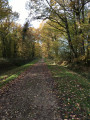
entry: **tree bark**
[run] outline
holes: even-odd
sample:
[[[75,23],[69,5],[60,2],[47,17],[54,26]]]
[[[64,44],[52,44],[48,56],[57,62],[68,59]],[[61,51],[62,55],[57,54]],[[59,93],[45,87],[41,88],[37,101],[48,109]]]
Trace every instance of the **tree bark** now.
[[[74,55],[75,58],[77,58],[77,53],[76,53],[72,44],[70,33],[68,25],[67,18],[66,19],[66,24],[65,22],[66,28],[68,39],[69,46],[71,50]]]
[[[82,7],[83,5],[82,10],[82,21],[84,24],[85,19],[84,21],[84,4],[85,4],[84,0],[80,1],[82,2]]]

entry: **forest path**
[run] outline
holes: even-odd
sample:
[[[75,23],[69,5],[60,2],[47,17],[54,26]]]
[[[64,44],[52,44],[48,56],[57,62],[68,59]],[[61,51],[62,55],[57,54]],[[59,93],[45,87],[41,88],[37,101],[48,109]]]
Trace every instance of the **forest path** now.
[[[59,111],[58,110],[58,105],[56,97],[54,94],[52,89],[53,85],[52,78],[49,70],[48,69],[47,65],[41,59],[41,61],[37,63],[31,67],[26,75],[21,78],[20,78],[19,82],[11,86],[7,92],[3,93],[0,97],[0,120],[61,120]]]

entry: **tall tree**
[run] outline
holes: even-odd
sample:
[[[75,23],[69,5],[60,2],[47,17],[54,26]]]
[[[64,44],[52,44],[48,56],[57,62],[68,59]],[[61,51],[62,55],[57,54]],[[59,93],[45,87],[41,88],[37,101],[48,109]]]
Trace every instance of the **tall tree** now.
[[[62,27],[65,32],[66,32],[67,36],[68,43],[72,53],[73,53],[74,58],[77,58],[79,56],[79,52],[78,50],[82,51],[81,52],[80,54],[85,55],[84,39],[83,41],[82,37],[80,42],[79,40],[79,45],[81,41],[80,49],[81,48],[80,50],[78,47],[78,39],[80,39],[80,35],[81,37],[83,33],[82,32],[82,28],[81,30],[82,23],[85,23],[85,5],[90,1],[88,0],[41,0],[37,1],[39,0],[32,1],[34,0],[30,0],[30,3],[32,4],[29,4],[30,10],[33,11],[34,15],[34,18],[40,19],[40,18],[44,19],[48,19],[52,21],[54,23],[55,23],[61,27]],[[71,28],[70,23],[74,23],[74,27],[72,27],[72,30],[70,30]],[[52,24],[53,27],[59,29],[59,26],[58,28]],[[75,45],[72,43],[76,43],[72,41],[76,41],[77,44]],[[72,31],[76,31],[73,34],[72,36]],[[41,12],[41,8],[42,10],[44,12]],[[36,12],[36,16],[35,18],[35,14]],[[40,9],[38,8],[40,7]],[[40,6],[39,5],[40,3]],[[61,33],[61,30],[60,31]]]
[[[0,0],[0,21],[7,17],[7,16],[11,14],[12,11],[8,3],[8,0]]]

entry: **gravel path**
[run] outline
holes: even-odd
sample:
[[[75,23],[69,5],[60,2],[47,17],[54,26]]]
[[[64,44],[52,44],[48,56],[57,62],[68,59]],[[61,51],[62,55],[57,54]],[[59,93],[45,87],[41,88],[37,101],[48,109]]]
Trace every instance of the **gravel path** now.
[[[0,99],[0,120],[61,120],[59,111],[58,110],[58,106],[56,97],[53,92],[52,89],[52,78],[50,72],[47,67],[43,60],[39,62],[31,67],[26,75],[19,79],[19,82],[16,83],[11,86],[8,91],[1,94]]]

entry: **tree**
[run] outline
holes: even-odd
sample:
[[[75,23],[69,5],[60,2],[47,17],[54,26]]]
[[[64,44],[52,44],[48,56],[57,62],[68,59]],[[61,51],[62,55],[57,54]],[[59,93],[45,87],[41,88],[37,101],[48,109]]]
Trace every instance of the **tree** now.
[[[62,31],[66,33],[66,39],[67,39],[70,50],[73,56],[72,58],[77,58],[82,55],[85,55],[85,39],[82,38],[83,35],[85,35],[83,31],[81,26],[85,26],[83,25],[87,23],[87,15],[84,13],[86,13],[88,8],[85,5],[90,1],[88,0],[49,0],[34,0],[36,1],[30,0],[30,3],[32,4],[29,4],[30,10],[33,11],[31,15],[32,17],[34,12],[34,18],[41,19],[48,19],[53,22],[53,24],[49,24],[53,27],[59,30],[60,34]],[[86,36],[83,37],[86,38]],[[41,11],[42,8],[42,13]],[[39,8],[40,6],[40,10]],[[36,18],[35,16],[36,14]],[[54,24],[55,22],[55,26]]]
[[[12,11],[8,3],[8,0],[0,0],[0,21],[1,21],[11,14]]]
[[[46,48],[47,56],[47,57],[52,58],[56,58],[56,60],[59,56],[59,50],[60,44],[60,40],[59,40],[62,35],[59,33],[59,30],[55,30],[57,29],[51,26],[52,22],[51,21],[47,21],[44,25],[42,29],[41,30],[41,35],[42,45],[43,43]],[[45,53],[45,48],[42,47],[42,50],[43,48]],[[55,24],[54,25],[55,27]]]

